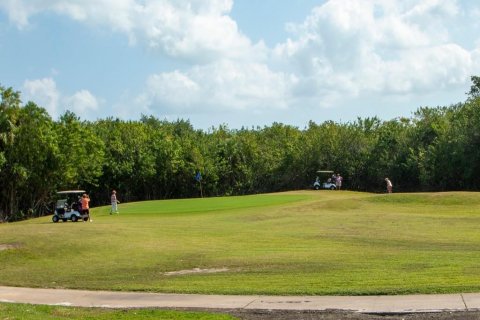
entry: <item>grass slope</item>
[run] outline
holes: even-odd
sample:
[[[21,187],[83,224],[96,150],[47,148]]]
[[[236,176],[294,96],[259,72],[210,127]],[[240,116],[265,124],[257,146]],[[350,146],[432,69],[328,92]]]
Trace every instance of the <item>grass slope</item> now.
[[[106,207],[92,209],[94,223],[52,223],[48,217],[17,223],[0,225],[0,243],[15,248],[0,251],[1,285],[47,287],[155,291],[185,293],[240,294],[277,294],[290,295],[313,294],[347,294],[352,295],[457,292],[480,291],[480,193],[373,194],[338,191],[305,191],[265,195],[130,203],[120,205],[121,214],[110,216]],[[195,269],[226,268],[227,272],[167,275],[166,272]]]

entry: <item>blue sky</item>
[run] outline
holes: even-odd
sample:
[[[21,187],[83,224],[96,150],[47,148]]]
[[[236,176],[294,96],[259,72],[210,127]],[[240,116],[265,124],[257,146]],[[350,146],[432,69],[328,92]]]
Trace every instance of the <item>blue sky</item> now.
[[[209,0],[2,0],[0,4],[0,84],[21,91],[24,101],[31,100],[46,108],[54,120],[67,109],[87,120],[109,117],[135,120],[144,114],[167,120],[188,119],[195,127],[205,129],[223,124],[232,128],[269,125],[275,121],[303,128],[311,120],[318,123],[328,120],[346,122],[361,117],[377,116],[386,120],[402,116],[408,117],[420,106],[442,106],[464,101],[470,85],[470,75],[480,75],[480,5],[475,1],[445,0]]]

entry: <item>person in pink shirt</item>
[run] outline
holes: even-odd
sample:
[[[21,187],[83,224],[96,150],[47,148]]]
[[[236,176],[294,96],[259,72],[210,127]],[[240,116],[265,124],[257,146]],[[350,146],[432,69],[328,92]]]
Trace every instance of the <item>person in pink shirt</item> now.
[[[82,215],[86,215],[91,223],[91,221],[92,221],[90,217],[89,206],[90,199],[88,195],[84,193],[81,199],[81,205]]]
[[[337,173],[335,182],[336,186],[336,190],[340,190],[342,186],[343,177],[338,173]]]

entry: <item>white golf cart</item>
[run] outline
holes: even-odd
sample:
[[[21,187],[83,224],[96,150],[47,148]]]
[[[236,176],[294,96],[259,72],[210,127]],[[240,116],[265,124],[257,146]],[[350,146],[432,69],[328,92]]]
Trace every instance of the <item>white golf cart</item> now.
[[[54,215],[52,216],[52,220],[55,224],[60,221],[66,222],[70,219],[72,222],[76,222],[79,220],[88,221],[89,219],[88,214],[83,215],[80,209],[81,205],[80,203],[81,195],[86,192],[83,190],[68,190],[66,191],[62,191],[56,192],[60,199],[56,203]]]
[[[334,173],[334,171],[328,170],[318,170],[316,180],[313,185],[314,189],[317,190],[323,189],[334,190],[336,189],[336,185],[335,181],[333,181],[331,177]],[[326,182],[321,182],[323,180]]]

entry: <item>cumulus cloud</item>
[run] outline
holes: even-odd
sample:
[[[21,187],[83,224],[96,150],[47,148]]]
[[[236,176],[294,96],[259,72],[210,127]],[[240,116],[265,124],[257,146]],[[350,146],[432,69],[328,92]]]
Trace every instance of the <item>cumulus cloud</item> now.
[[[49,114],[54,118],[56,118],[67,110],[72,111],[83,118],[92,118],[93,112],[97,110],[100,104],[99,100],[87,90],[81,90],[70,96],[62,94],[57,88],[56,83],[52,78],[41,78],[43,79],[27,80],[25,81],[23,87],[23,93],[27,100],[33,101],[38,105],[46,109]]]
[[[253,44],[250,39],[240,32],[236,23],[228,14],[232,10],[233,0],[214,0],[210,1],[194,0],[58,0],[41,1],[23,0],[7,0],[0,5],[8,14],[11,21],[21,28],[27,26],[30,16],[44,12],[53,12],[87,24],[110,28],[111,30],[125,34],[132,44],[140,42],[151,50],[157,50],[175,58],[184,59],[194,62],[208,63],[219,58],[246,59],[250,61],[265,58],[267,49],[263,42]]]
[[[454,0],[329,0],[314,8],[302,23],[287,24],[289,38],[270,49],[262,42],[254,43],[241,31],[230,15],[234,0],[53,0],[45,1],[23,0],[5,0],[0,3],[0,8],[7,12],[11,21],[21,28],[28,26],[30,17],[47,11],[67,16],[79,22],[108,29],[126,35],[132,45],[142,45],[149,50],[167,55],[182,64],[181,70],[153,71],[148,75],[142,92],[130,95],[137,97],[132,104],[136,111],[150,112],[156,115],[187,115],[197,113],[225,113],[252,109],[256,111],[316,109],[320,107],[333,107],[346,102],[390,96],[415,96],[457,89],[468,84],[471,75],[479,72],[480,61],[478,33],[470,31],[474,38],[469,41],[471,48],[457,41],[455,36],[462,32],[459,21],[468,21],[463,28],[478,28],[479,9],[469,10],[463,2]],[[66,102],[80,112],[96,111],[101,104],[89,91],[82,90],[67,98],[58,93],[52,79],[42,79],[29,82],[24,85],[33,94],[42,92],[37,87],[44,86],[43,94],[47,107],[56,112],[59,102]]]
[[[56,86],[55,81],[51,78],[41,78],[43,79],[30,80],[26,80],[23,85],[24,89],[24,93],[27,100],[34,101],[38,105],[46,109],[48,113],[52,116],[58,115],[59,112],[58,107],[59,109],[60,94]]]
[[[303,23],[287,26],[293,37],[273,48],[274,59],[290,66],[302,80],[298,84],[298,91],[310,95],[324,91],[334,91],[355,97],[363,93],[413,93],[417,91],[431,91],[464,84],[469,77],[475,57],[473,53],[463,48],[451,39],[448,31],[449,23],[454,23],[461,12],[456,1],[450,0],[405,1],[401,2],[390,0],[330,0],[323,5],[315,8]]]
[[[247,59],[239,60],[230,55],[223,56],[223,60],[195,66],[184,72],[177,71],[151,75],[147,82],[145,91],[137,100],[157,111],[184,113],[213,110],[238,110],[270,108],[289,109],[331,107],[348,100],[385,95],[405,95],[432,94],[436,92],[464,86],[479,63],[477,52],[469,50],[456,43],[449,31],[451,27],[467,16],[455,0],[396,1],[392,0],[331,0],[312,10],[311,14],[300,24],[290,24],[286,27],[292,36],[269,51],[269,58],[251,62]]]
[[[81,90],[70,96],[63,99],[68,109],[74,112],[79,115],[83,115],[97,110],[99,106],[99,102],[97,98],[91,94],[88,90]]]
[[[150,109],[166,115],[171,114],[182,114],[215,111],[244,110],[253,106],[260,112],[265,109],[279,109],[286,108],[291,94],[289,90],[296,81],[295,77],[279,72],[273,72],[263,64],[253,63],[234,63],[228,60],[224,60],[203,66],[197,66],[185,72],[176,71],[152,75],[147,81],[145,92],[137,98],[137,105],[148,105]]]

